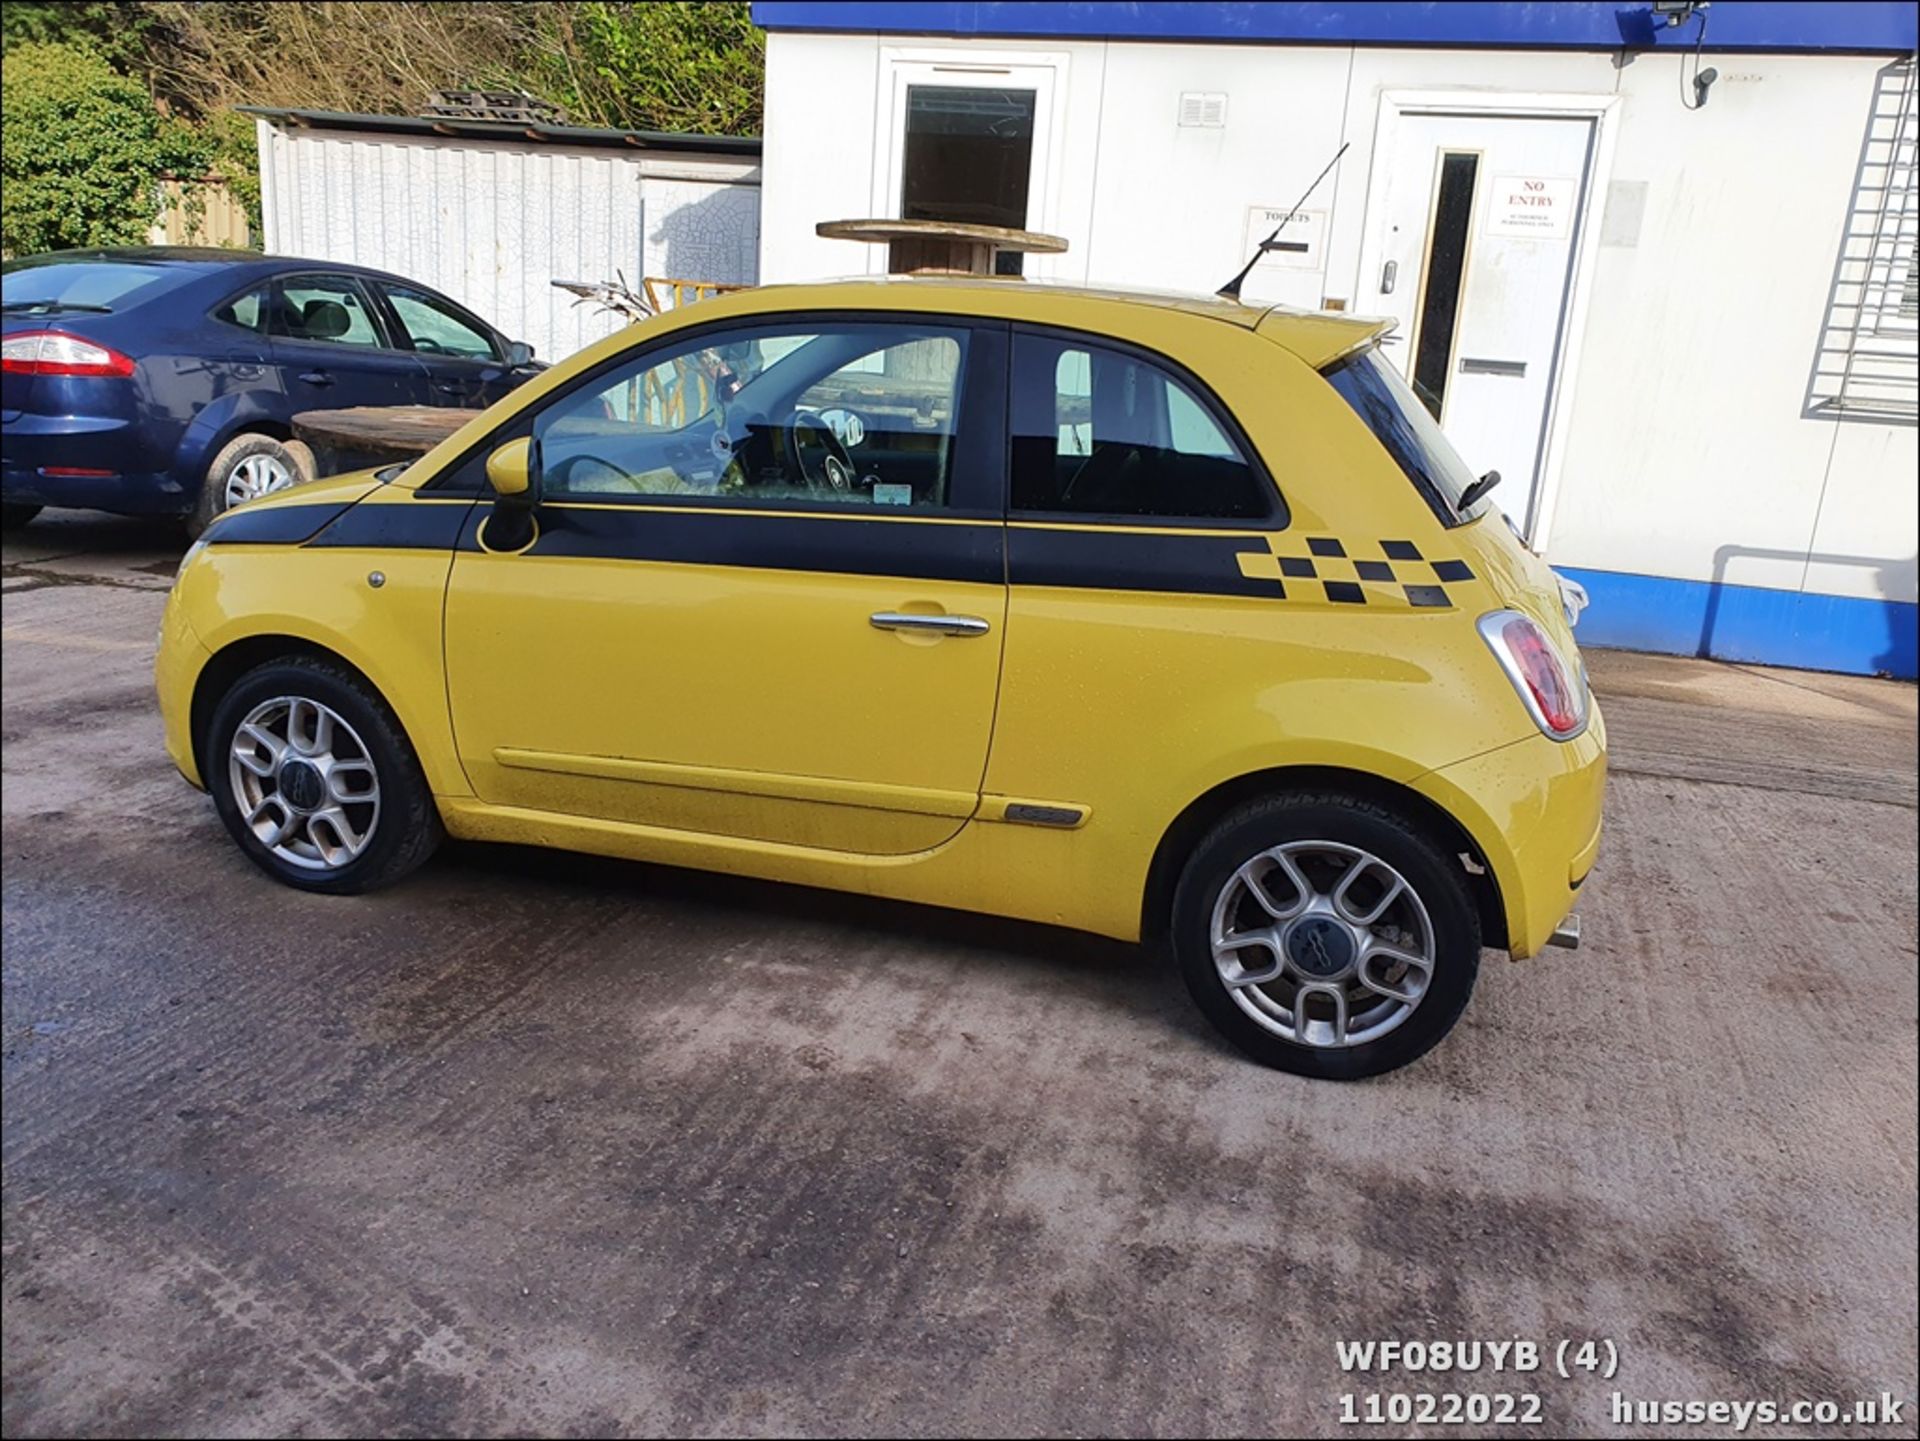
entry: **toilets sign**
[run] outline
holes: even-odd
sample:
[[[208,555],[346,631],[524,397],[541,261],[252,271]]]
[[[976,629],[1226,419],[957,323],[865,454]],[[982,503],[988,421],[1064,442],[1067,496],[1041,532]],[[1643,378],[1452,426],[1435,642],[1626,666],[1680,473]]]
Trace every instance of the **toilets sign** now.
[[[1489,200],[1489,211],[1485,231],[1487,235],[1531,239],[1564,239],[1571,233],[1578,184],[1573,178],[1500,176],[1495,178]]]

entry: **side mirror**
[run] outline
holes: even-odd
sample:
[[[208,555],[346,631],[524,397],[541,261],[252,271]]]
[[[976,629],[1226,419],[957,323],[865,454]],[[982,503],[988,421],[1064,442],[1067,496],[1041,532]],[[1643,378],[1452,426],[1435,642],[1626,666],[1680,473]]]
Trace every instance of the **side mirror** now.
[[[482,524],[481,543],[490,551],[518,551],[530,543],[536,534],[534,512],[540,500],[537,454],[532,438],[522,437],[499,446],[487,458],[485,470],[496,497],[492,512]]]
[[[508,343],[506,362],[510,369],[518,369],[530,365],[535,357],[534,347],[523,341],[513,341]]]
[[[530,506],[534,502],[531,463],[532,442],[530,438],[523,437],[505,443],[490,454],[485,467],[487,477],[497,497],[504,502]]]

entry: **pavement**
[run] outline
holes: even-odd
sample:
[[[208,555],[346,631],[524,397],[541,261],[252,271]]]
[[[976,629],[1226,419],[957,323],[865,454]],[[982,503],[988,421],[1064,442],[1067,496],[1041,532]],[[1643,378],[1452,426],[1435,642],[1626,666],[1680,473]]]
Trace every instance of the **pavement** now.
[[[4,798],[4,1430],[6,1435],[1339,1433],[1342,1395],[1529,1392],[1541,1397],[1533,1435],[1615,1435],[1610,1400],[1903,1399],[1900,1424],[1820,1434],[1911,1434],[1916,1412],[1916,689],[1896,683],[1604,653],[1588,657],[1614,742],[1607,842],[1582,899],[1586,947],[1519,964],[1489,961],[1461,1026],[1421,1063],[1380,1081],[1339,1087],[1257,1069],[1218,1043],[1159,958],[1083,935],[856,898],[524,849],[452,847],[401,888],[350,901],[298,895],[256,873],[166,761],[150,690],[151,645],[180,542],[163,527],[50,512],[0,556]],[[1415,1375],[1343,1372],[1337,1341],[1518,1338],[1544,1345],[1541,1370]],[[1554,1367],[1559,1340],[1612,1342],[1615,1375]]]

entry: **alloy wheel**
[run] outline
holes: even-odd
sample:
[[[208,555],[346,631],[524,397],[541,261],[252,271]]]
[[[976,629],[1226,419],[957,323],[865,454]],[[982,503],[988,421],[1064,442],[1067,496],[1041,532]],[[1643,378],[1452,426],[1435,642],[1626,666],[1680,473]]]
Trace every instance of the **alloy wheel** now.
[[[228,471],[222,490],[223,510],[292,485],[296,479],[292,468],[271,454],[257,453],[243,458]]]
[[[1236,1005],[1261,1026],[1288,1041],[1310,1048],[1347,1048],[1378,1040],[1405,1022],[1425,997],[1433,976],[1437,944],[1426,906],[1410,883],[1390,864],[1364,849],[1332,841],[1308,840],[1274,846],[1243,863],[1222,887],[1211,916],[1211,948],[1219,978]]]
[[[274,855],[296,866],[317,870],[340,870],[364,853],[376,830],[380,813],[380,791],[377,772],[366,744],[348,722],[330,707],[306,697],[280,696],[257,704],[235,729],[230,750],[229,773],[234,800],[244,824]]]

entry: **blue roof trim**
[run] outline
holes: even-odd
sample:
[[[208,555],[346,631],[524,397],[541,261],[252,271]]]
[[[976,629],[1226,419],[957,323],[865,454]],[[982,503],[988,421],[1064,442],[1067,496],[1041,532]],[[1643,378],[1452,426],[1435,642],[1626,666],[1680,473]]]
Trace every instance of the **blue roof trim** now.
[[[1090,0],[907,0],[753,0],[752,19],[766,30],[1242,43],[1473,46],[1596,49],[1692,46],[1699,24],[1655,27],[1647,0],[1560,0],[1556,3],[1504,3],[1500,0],[1461,0],[1457,3],[1228,3],[1224,0],[1150,0],[1146,3],[1094,3]],[[1705,49],[1912,53],[1920,43],[1916,6],[1901,0],[1714,0],[1709,15]]]

